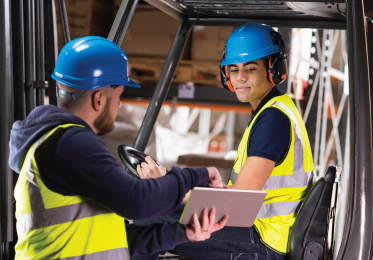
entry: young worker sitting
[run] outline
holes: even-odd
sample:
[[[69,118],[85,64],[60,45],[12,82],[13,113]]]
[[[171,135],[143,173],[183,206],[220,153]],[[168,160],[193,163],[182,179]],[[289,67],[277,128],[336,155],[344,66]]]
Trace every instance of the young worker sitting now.
[[[283,259],[287,252],[289,232],[295,220],[294,213],[308,193],[312,185],[314,169],[310,145],[306,129],[301,116],[289,96],[280,92],[276,85],[282,83],[287,75],[287,57],[284,44],[280,34],[269,26],[256,23],[247,23],[233,31],[229,37],[222,54],[221,65],[221,76],[222,84],[227,90],[235,92],[240,102],[250,103],[252,110],[252,116],[239,145],[236,159],[230,177],[228,187],[234,189],[267,190],[267,196],[261,208],[252,228],[226,227],[219,231],[212,234],[211,238],[202,242],[178,244],[171,252],[175,254],[201,260],[214,259],[225,260],[238,259]],[[140,256],[132,259],[157,259],[156,255],[150,256]]]

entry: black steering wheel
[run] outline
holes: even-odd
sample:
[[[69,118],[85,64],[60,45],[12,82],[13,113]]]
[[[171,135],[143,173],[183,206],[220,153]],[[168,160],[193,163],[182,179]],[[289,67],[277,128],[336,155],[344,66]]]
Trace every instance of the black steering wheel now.
[[[134,177],[141,178],[141,177],[137,171],[137,166],[140,165],[140,167],[142,162],[146,162],[145,160],[146,154],[130,146],[126,145],[119,145],[118,148],[118,154],[120,158],[123,163],[127,168],[128,169],[130,174],[132,174]],[[157,161],[152,158],[155,162]]]

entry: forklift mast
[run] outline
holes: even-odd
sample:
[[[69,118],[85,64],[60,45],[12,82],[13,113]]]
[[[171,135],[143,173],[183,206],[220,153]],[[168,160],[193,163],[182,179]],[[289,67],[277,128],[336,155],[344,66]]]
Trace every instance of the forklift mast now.
[[[363,260],[372,259],[372,217],[373,213],[372,174],[372,120],[371,89],[373,58],[372,52],[373,40],[373,25],[364,8],[370,6],[362,0],[332,0],[296,1],[234,0],[145,0],[150,4],[176,19],[180,22],[134,145],[137,150],[144,151],[160,110],[170,88],[172,79],[193,26],[239,26],[248,22],[265,23],[273,27],[288,28],[306,28],[347,30],[349,79],[350,129],[350,164],[348,202],[343,238],[336,260],[349,259]],[[1,209],[0,220],[1,260],[14,259],[14,246],[17,240],[13,189],[18,176],[8,166],[10,130],[14,121],[24,119],[35,107],[44,104],[45,91],[47,88],[50,104],[57,105],[56,90],[56,83],[51,77],[57,58],[56,2],[52,0],[1,0],[0,5],[0,146],[0,203]],[[108,39],[121,46],[139,0],[123,0],[110,31]],[[57,0],[60,14],[65,44],[70,41],[70,36],[64,0]],[[338,11],[337,15],[331,11]]]

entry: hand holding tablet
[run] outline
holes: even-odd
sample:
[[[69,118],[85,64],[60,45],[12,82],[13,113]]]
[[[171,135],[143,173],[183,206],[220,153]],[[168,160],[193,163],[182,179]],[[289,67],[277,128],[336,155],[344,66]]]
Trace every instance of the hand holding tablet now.
[[[228,216],[226,216],[222,219],[219,221],[217,223],[215,217],[216,211],[215,207],[211,209],[209,213],[206,207],[203,211],[203,219],[201,223],[199,220],[197,214],[193,214],[193,224],[189,225],[187,225],[186,229],[186,233],[189,240],[194,241],[203,241],[210,238],[211,234],[212,233],[219,230],[223,228],[226,223],[228,219]]]
[[[203,212],[205,208],[209,209],[216,208],[216,221],[221,219],[226,215],[230,216],[225,226],[246,227],[251,227],[267,194],[267,191],[255,190],[222,189],[216,188],[195,187],[192,191],[179,222],[182,224],[193,224],[193,216],[196,212],[202,224]]]

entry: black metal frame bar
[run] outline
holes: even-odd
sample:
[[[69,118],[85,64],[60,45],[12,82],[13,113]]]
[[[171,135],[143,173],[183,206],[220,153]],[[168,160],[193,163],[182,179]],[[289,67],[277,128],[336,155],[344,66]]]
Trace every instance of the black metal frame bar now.
[[[32,84],[28,84],[35,81],[36,77],[35,72],[35,9],[34,11],[35,5],[35,0],[24,1],[25,27],[25,78],[26,82],[25,86],[26,104],[26,116],[34,109],[35,105],[35,90]]]
[[[122,0],[122,2],[117,13],[117,14],[107,38],[113,42],[120,47],[122,43],[131,21],[137,7],[139,0]]]
[[[56,88],[56,81],[53,79],[51,77],[55,67],[58,55],[58,50],[57,45],[58,47],[57,35],[56,14],[56,10],[55,1],[49,1],[49,0],[45,2],[44,12],[45,10],[45,27],[46,47],[45,45],[46,53],[47,70],[48,88],[49,104],[57,105]]]
[[[60,17],[61,21],[62,30],[65,44],[72,40],[70,36],[68,20],[67,13],[66,9],[65,0],[58,0]]]
[[[263,1],[260,0],[254,1],[242,1],[244,0],[238,1],[228,1],[204,0],[200,1],[192,0],[178,0],[176,1],[185,4],[234,4],[241,5],[239,4],[252,5],[257,5],[262,3],[259,3]],[[335,0],[337,1],[329,0],[325,0],[327,1],[321,0],[314,0],[311,2],[330,3],[345,3],[345,1],[343,0]],[[311,1],[297,0],[291,1],[292,2],[309,2]],[[289,1],[285,0],[277,0],[274,2],[284,2],[282,3],[289,2]],[[265,1],[262,2],[268,3],[269,2],[265,0]]]
[[[146,2],[162,11],[163,12],[180,21],[183,21],[184,15],[183,8],[181,8],[181,6],[175,3],[171,4],[168,3],[164,1],[156,0],[145,0]]]
[[[287,19],[288,20],[282,19],[251,19],[229,18],[190,18],[191,22],[195,22],[195,25],[210,26],[234,26],[238,27],[245,23],[251,22],[264,23],[274,27],[291,28],[304,28],[327,29],[335,29],[344,30],[348,27],[345,21],[340,21],[326,20],[322,21],[300,20],[302,19],[297,20]]]
[[[24,21],[23,0],[13,0],[11,9],[12,13],[12,43],[14,47],[13,52],[13,68],[14,82],[13,80],[14,87],[13,92],[14,90],[14,120],[23,120],[26,114],[25,105],[25,93],[24,89],[25,85],[25,68],[24,45]]]
[[[365,29],[365,17],[363,0],[350,0],[346,2],[347,8],[347,29],[348,53],[350,100],[350,133],[350,173],[349,194],[347,216],[343,239],[337,259],[358,259],[356,260],[370,259],[370,246],[372,242],[372,144],[372,132],[370,91],[369,70],[367,46],[367,41]]]
[[[0,254],[2,259],[11,259],[9,242],[13,241],[13,220],[14,216],[13,197],[13,179],[12,172],[7,163],[9,155],[8,145],[9,141],[11,127],[13,123],[13,79],[12,46],[11,13],[11,0],[3,0],[0,5],[0,24],[4,26],[0,26],[0,101],[0,166],[1,182],[0,186],[1,202],[1,242],[2,250]]]
[[[367,40],[368,58],[370,82],[370,99],[372,103],[373,97],[373,50],[373,25],[372,21],[368,20],[366,20],[366,24]],[[373,257],[373,253],[371,249],[369,259],[372,259]],[[371,115],[373,115],[373,107],[371,103]],[[372,238],[371,244],[371,248],[373,248],[373,240]],[[372,133],[372,141],[373,139],[373,131]]]
[[[181,22],[175,35],[173,42],[171,46],[158,81],[153,95],[147,110],[143,121],[135,141],[134,147],[140,151],[144,151],[147,144],[160,110],[165,99],[171,84],[172,79],[176,70],[178,64],[183,50],[191,30],[194,24],[186,17],[183,22]]]
[[[44,0],[35,0],[35,18],[36,23],[35,30],[35,65],[36,63],[35,72],[35,76],[36,82],[45,82],[45,64],[44,59],[45,61],[44,52],[44,16],[43,12],[44,4]],[[36,106],[44,105],[44,101],[45,93],[44,85],[43,85],[35,89],[36,95]]]

